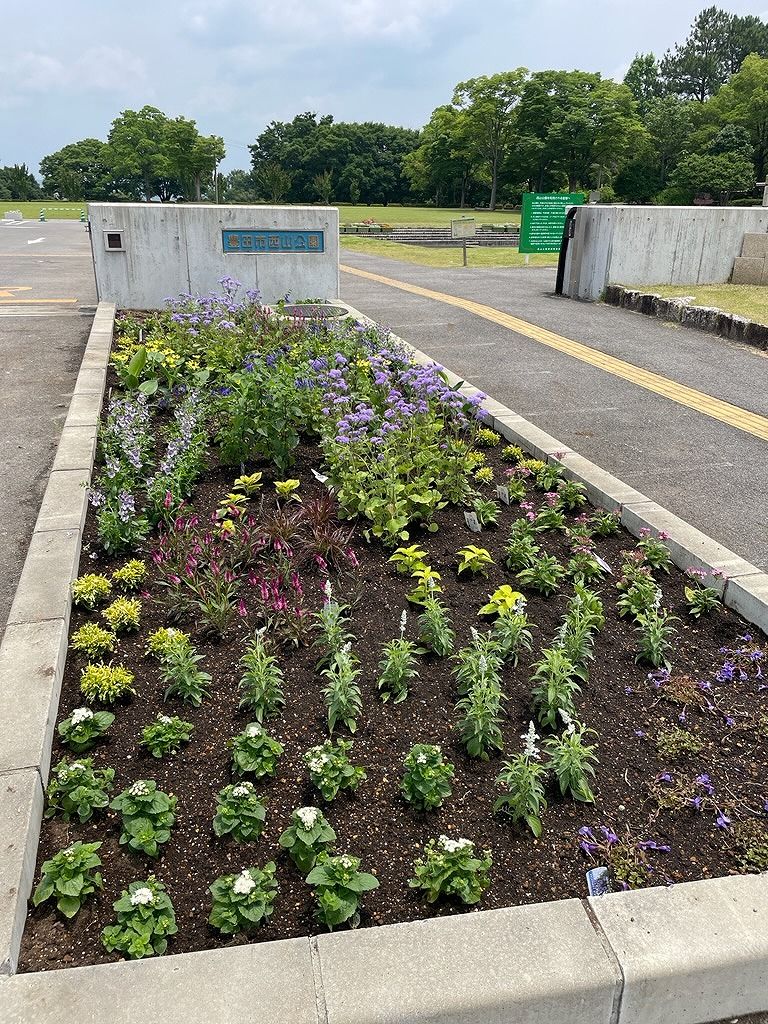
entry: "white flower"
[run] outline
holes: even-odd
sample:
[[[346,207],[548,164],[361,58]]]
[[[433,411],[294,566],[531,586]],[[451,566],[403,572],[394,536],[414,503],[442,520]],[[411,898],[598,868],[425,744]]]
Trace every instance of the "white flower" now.
[[[170,724],[172,721],[172,717],[161,713],[158,717],[158,722],[165,724]]]
[[[473,844],[470,840],[464,838],[460,838],[455,841],[444,835],[439,836],[439,844],[446,853],[453,853],[466,848],[472,848]]]
[[[154,895],[150,888],[146,887],[137,888],[131,895],[130,900],[132,906],[141,905],[148,905],[154,902]]]
[[[426,764],[428,760],[427,755],[422,752],[417,755],[416,759],[416,763],[421,764]]]
[[[323,585],[322,589],[327,601],[330,602],[332,598],[332,588],[331,584],[330,579],[326,579],[325,583]]]
[[[245,735],[249,738],[253,738],[262,734],[262,727],[255,723],[250,723],[247,727],[245,731]]]
[[[148,795],[149,790],[146,782],[140,780],[133,784],[128,791],[130,796],[137,797]]]
[[[232,790],[232,796],[238,798],[249,796],[253,790],[253,785],[248,782],[243,782],[236,786]]]
[[[79,772],[85,770],[85,768],[83,764],[79,762],[73,762],[70,766],[70,772],[74,773],[75,772]]]
[[[247,895],[256,887],[256,881],[252,878],[248,869],[244,869],[235,879],[233,885],[233,891],[238,894],[242,894]]]
[[[339,862],[344,869],[347,870],[354,868],[354,859],[348,855],[344,854],[339,858]]]
[[[565,709],[559,708],[558,712],[566,728],[566,734],[570,736],[574,734],[576,727],[576,725],[573,719]]]
[[[478,660],[478,669],[480,675],[485,675],[487,668],[487,660],[485,655],[481,655]]]
[[[300,821],[304,830],[307,831],[311,830],[314,826],[318,817],[321,813],[319,809],[315,807],[306,807],[297,809],[296,814]]]
[[[71,717],[71,725],[77,725],[84,721],[93,718],[93,712],[88,707],[83,707],[73,710]]]
[[[402,639],[404,634],[407,622],[407,610],[403,609],[400,619],[400,634]]]
[[[524,756],[528,758],[538,759],[540,755],[539,749],[536,742],[540,737],[536,732],[533,722],[531,720],[527,732],[520,737],[525,741]]]

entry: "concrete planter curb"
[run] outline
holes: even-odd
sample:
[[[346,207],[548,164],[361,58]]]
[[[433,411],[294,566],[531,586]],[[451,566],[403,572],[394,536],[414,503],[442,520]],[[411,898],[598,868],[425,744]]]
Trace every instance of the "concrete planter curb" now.
[[[608,285],[602,298],[605,303],[664,320],[679,323],[683,326],[718,335],[733,341],[749,344],[764,350],[768,349],[768,326],[750,320],[736,314],[729,314],[717,308],[692,305],[675,298],[663,298],[657,294],[629,288],[619,285]]]
[[[768,879],[764,875],[694,882],[580,901],[578,898],[493,911],[476,911],[406,924],[168,956],[154,960],[14,975],[31,889],[67,634],[71,581],[77,570],[81,528],[68,525],[79,507],[67,487],[79,487],[78,471],[88,476],[95,447],[96,422],[82,423],[84,397],[73,399],[77,424],[67,419],[52,476],[57,476],[13,606],[16,613],[0,649],[0,1024],[79,1024],[107,1006],[113,1024],[153,1018],[160,1012],[167,1024],[238,1024],[255,1018],[264,1024],[697,1024],[717,1017],[751,1013],[768,1007]],[[671,534],[668,542],[676,563],[728,569],[725,602],[763,629],[768,626],[768,576],[495,401],[486,402],[487,419],[506,438],[545,460],[561,462],[570,478],[584,482],[591,499],[603,507],[619,509],[626,527],[635,534],[644,528]],[[99,310],[83,364],[96,371],[107,364],[114,308]],[[462,383],[461,390],[469,396],[478,390]],[[415,353],[418,362],[433,362],[424,353]],[[51,541],[59,543],[57,566]],[[52,594],[41,583],[46,571]],[[100,379],[86,374],[84,385]],[[57,499],[66,493],[63,513]]]

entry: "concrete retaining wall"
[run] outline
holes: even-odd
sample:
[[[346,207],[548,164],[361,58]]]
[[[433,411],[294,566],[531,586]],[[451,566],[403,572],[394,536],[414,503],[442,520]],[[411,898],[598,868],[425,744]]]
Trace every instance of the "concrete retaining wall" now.
[[[745,233],[762,233],[768,231],[768,208],[613,206],[583,206],[578,208],[575,218],[574,235],[570,241],[566,261],[563,292],[571,297],[593,301],[599,299],[609,284],[639,285],[646,284],[694,284],[723,283],[731,278],[735,258],[740,254]]]
[[[228,275],[243,283],[245,288],[259,289],[263,302],[272,303],[289,293],[294,300],[308,298],[336,299],[339,294],[339,262],[338,209],[327,207],[308,207],[139,204],[90,203],[88,207],[98,298],[126,308],[164,308],[166,298],[188,292],[204,294],[221,291],[219,280]],[[324,252],[304,251],[224,252],[222,236],[224,230],[323,232]],[[104,232],[123,232],[124,251],[107,249]]]
[[[69,582],[76,573],[84,510],[74,497],[90,474],[115,308],[100,305],[69,414],[0,655],[0,986],[0,1024],[80,1024],[107,1019],[116,1024],[161,1018],[167,1024],[238,1024],[255,1019],[264,1024],[692,1024],[768,1009],[768,875],[731,877],[606,896],[468,913],[405,924],[65,970],[14,975],[33,877],[71,600]],[[722,568],[729,578],[722,586],[724,603],[768,633],[768,576],[496,401],[485,402],[487,421],[502,435],[542,459],[564,465],[568,477],[583,482],[593,503],[621,510],[623,524],[636,537],[642,528],[669,532],[668,545],[676,565]],[[478,390],[465,383],[460,392],[469,396]],[[415,350],[418,363],[432,360]]]

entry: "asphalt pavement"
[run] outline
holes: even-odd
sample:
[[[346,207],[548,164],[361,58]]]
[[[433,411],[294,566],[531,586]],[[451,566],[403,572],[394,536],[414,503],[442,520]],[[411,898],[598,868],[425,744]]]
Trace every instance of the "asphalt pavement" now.
[[[499,401],[758,566],[768,571],[768,444],[764,440],[662,396],[463,309],[341,271],[341,297]],[[426,267],[341,249],[341,264],[483,304],[666,377],[746,410],[768,418],[768,354],[751,347],[605,305],[579,302],[554,295],[554,268],[463,269]]]
[[[0,474],[0,637],[3,631],[50,470],[91,325],[96,298],[89,239],[85,226],[75,221],[24,222],[9,225],[0,221],[0,440],[2,455]]]

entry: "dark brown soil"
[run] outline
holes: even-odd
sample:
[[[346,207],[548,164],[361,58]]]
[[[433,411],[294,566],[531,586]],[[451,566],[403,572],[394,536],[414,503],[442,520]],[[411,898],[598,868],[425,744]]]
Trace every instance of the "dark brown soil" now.
[[[492,813],[501,756],[485,762],[466,756],[455,732],[455,691],[449,660],[420,657],[420,678],[403,704],[381,704],[375,685],[381,646],[396,635],[410,581],[387,564],[388,552],[357,537],[354,546],[361,565],[336,590],[357,601],[351,620],[361,663],[364,710],[354,744],[352,762],[366,767],[368,778],[354,795],[342,793],[325,811],[338,836],[338,851],[353,853],[381,880],[379,889],[365,896],[361,927],[458,912],[456,906],[430,906],[407,885],[414,860],[427,840],[442,833],[471,838],[479,849],[492,849],[491,885],[479,910],[585,895],[586,859],[576,846],[579,826],[602,824],[671,846],[671,852],[653,858],[669,879],[679,881],[721,876],[737,869],[726,831],[716,829],[713,813],[659,811],[646,790],[660,772],[710,773],[719,798],[734,818],[762,809],[768,754],[754,727],[759,714],[768,711],[768,700],[755,678],[719,684],[714,677],[725,657],[718,650],[751,629],[722,607],[698,623],[685,612],[682,573],[660,574],[665,603],[678,617],[673,670],[713,683],[714,712],[688,711],[688,723],[706,743],[702,753],[676,764],[659,758],[653,740],[661,726],[677,724],[680,707],[664,699],[646,680],[648,667],[635,665],[632,623],[617,617],[613,581],[599,584],[608,616],[579,705],[580,719],[595,732],[599,750],[594,807],[561,798],[551,790],[541,840]],[[144,655],[148,633],[168,623],[161,607],[145,599],[140,635],[121,640],[115,659],[136,672],[137,696],[118,709],[108,741],[86,756],[116,771],[115,794],[139,778],[154,778],[161,789],[178,796],[177,825],[157,862],[119,847],[119,817],[111,811],[82,826],[55,819],[43,823],[36,878],[43,860],[74,840],[102,841],[104,890],[67,923],[49,904],[30,912],[22,947],[21,970],[29,971],[109,961],[100,943],[100,930],[114,919],[112,903],[129,883],[154,871],[166,886],[175,907],[179,931],[168,950],[182,952],[242,943],[245,937],[226,940],[208,926],[209,886],[219,875],[276,859],[280,889],[273,918],[254,941],[302,936],[323,930],[314,919],[311,891],[276,842],[295,807],[318,802],[303,765],[302,753],[327,738],[322,684],[313,667],[317,653],[285,646],[279,656],[285,675],[286,711],[267,728],[286,747],[276,778],[258,785],[268,802],[267,825],[260,841],[246,846],[215,838],[211,826],[218,789],[233,781],[226,742],[249,721],[237,708],[238,664],[254,621],[238,619],[219,643],[199,633],[193,638],[213,679],[212,697],[197,709],[173,701],[164,705],[158,665]],[[438,534],[411,537],[428,548],[430,565],[441,573],[459,644],[466,644],[480,606],[500,583],[516,581],[503,567],[502,550],[517,508],[502,508],[499,527],[471,535],[459,511],[445,510]],[[503,676],[506,695],[505,752],[517,753],[530,717],[530,666],[555,635],[570,588],[547,599],[527,591],[529,617],[536,626],[533,650]],[[426,817],[413,812],[398,796],[403,757],[415,742],[439,742],[456,769],[453,793],[443,808]],[[177,755],[158,762],[136,746],[141,730],[160,711],[179,714],[196,725],[191,744]],[[487,578],[455,574],[455,551],[468,542],[488,547],[496,562]],[[208,516],[231,486],[233,474],[215,467],[195,492],[195,509]],[[78,680],[85,660],[70,651],[61,697],[59,721],[82,704]],[[323,490],[309,470],[320,463],[318,449],[306,444],[291,475],[301,478],[304,497]],[[110,571],[126,559],[99,559],[90,517],[84,537],[81,572]],[[625,533],[598,542],[598,551],[615,570],[634,539]],[[312,571],[303,576],[312,607],[320,605],[320,577]],[[547,533],[542,540],[546,550],[567,558],[563,535]],[[74,609],[71,630],[99,616]],[[68,752],[56,739],[52,764]],[[407,634],[414,637],[416,609],[410,610]],[[538,506],[542,497],[531,489],[531,498]],[[488,464],[501,465],[493,453]]]

